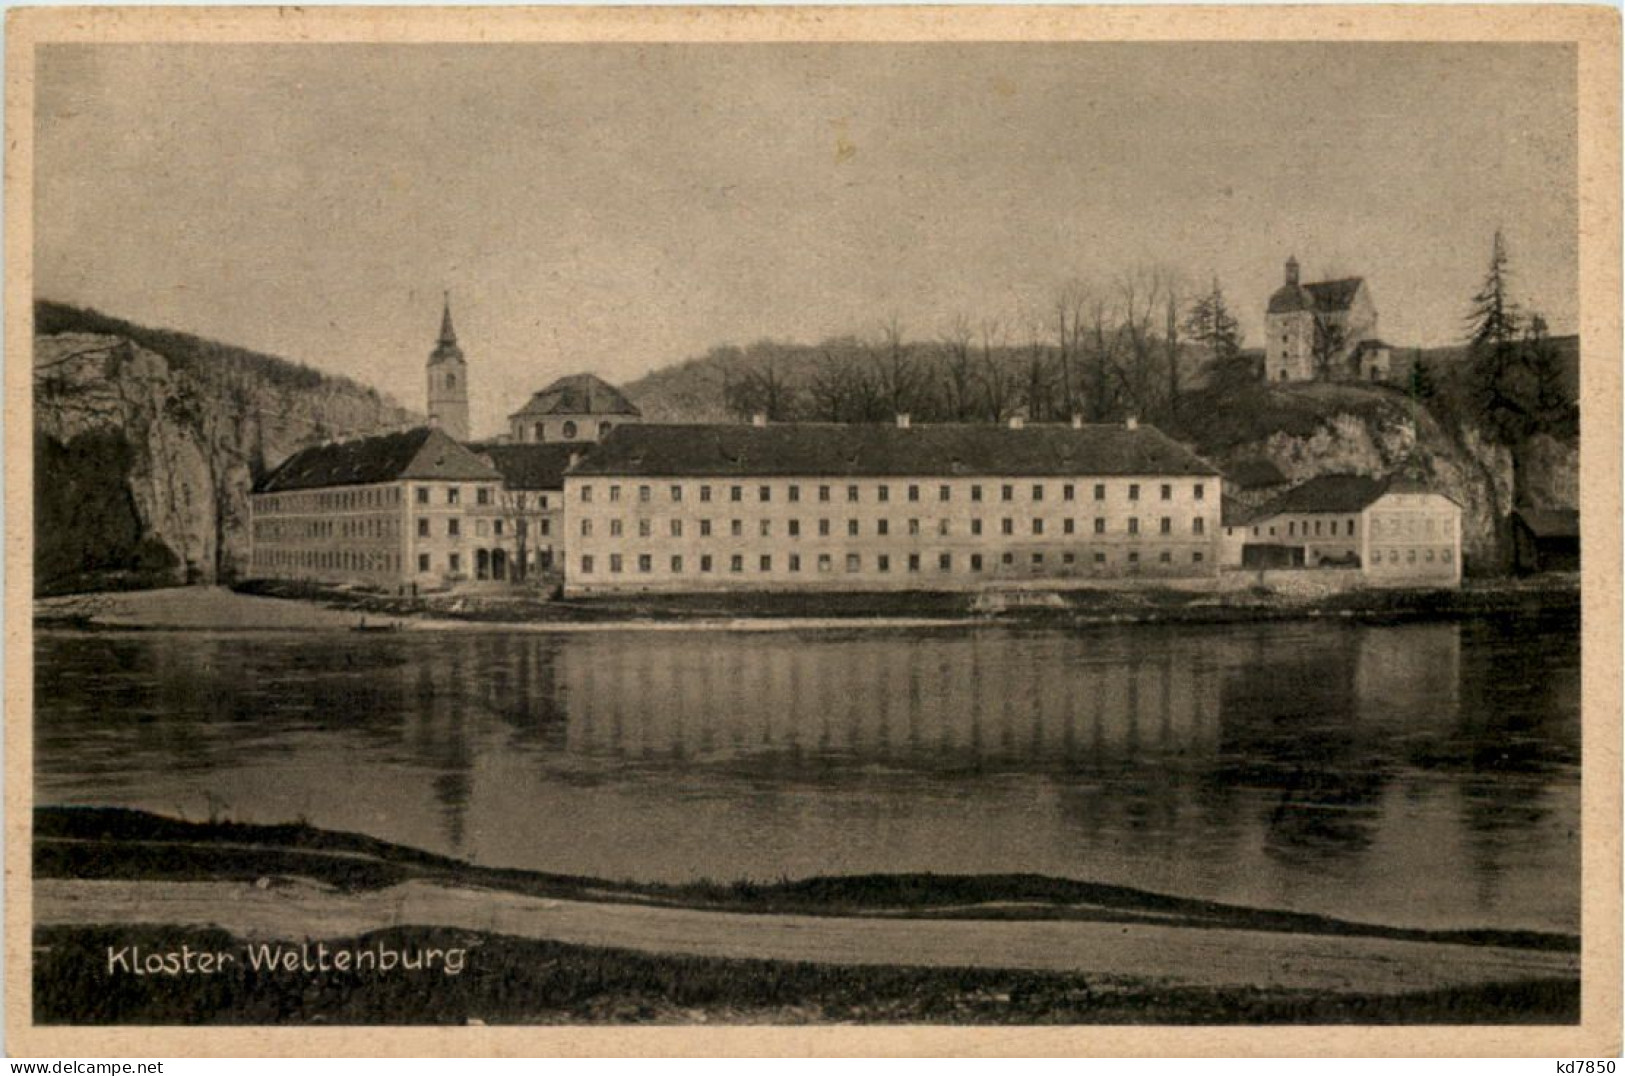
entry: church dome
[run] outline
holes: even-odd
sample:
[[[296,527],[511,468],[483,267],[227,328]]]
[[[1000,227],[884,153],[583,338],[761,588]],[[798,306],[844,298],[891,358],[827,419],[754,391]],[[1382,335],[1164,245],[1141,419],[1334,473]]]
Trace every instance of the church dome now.
[[[1268,314],[1279,314],[1312,311],[1316,309],[1316,300],[1308,288],[1295,283],[1282,286],[1271,296],[1268,306]]]

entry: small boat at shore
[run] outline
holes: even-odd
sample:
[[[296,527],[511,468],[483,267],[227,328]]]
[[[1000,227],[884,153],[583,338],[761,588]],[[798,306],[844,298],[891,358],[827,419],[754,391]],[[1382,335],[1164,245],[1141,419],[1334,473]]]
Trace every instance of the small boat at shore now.
[[[359,622],[351,627],[351,631],[362,632],[397,632],[403,629],[399,621],[375,623],[369,624],[364,616]]]

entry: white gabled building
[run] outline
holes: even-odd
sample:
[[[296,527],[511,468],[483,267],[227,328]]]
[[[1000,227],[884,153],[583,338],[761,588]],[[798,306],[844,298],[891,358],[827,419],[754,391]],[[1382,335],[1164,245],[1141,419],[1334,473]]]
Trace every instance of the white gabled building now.
[[[1396,476],[1383,479],[1357,475],[1325,475],[1303,482],[1252,513],[1241,526],[1239,516],[1231,524],[1241,532],[1241,567],[1357,567],[1368,582],[1380,585],[1459,585],[1461,578],[1461,508],[1454,500],[1420,483]]]

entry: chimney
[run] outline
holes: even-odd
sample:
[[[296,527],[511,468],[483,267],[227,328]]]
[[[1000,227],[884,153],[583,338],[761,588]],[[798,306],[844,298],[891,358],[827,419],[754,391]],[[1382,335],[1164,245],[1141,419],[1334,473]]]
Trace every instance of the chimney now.
[[[1285,283],[1289,286],[1297,286],[1299,283],[1299,264],[1294,256],[1290,256],[1285,265]]]
[[[768,415],[764,412],[757,412],[752,414],[751,424],[755,427],[766,427],[768,424]]]
[[[440,419],[438,415],[431,413],[427,419],[427,424],[430,429],[437,430],[440,428]]]
[[[569,453],[567,470],[573,470],[581,460],[581,453],[577,451],[572,451]]]
[[[911,417],[910,413],[898,413],[895,420],[897,428],[902,429],[910,429]]]
[[[1023,416],[1016,415],[1010,417],[1008,424],[1010,429],[1020,429],[1024,428],[1025,420]]]
[[[1136,417],[1130,415],[1125,422],[1125,428],[1132,431],[1138,429],[1138,421]]]
[[[1082,429],[1084,425],[1084,418],[1081,412],[1074,412],[1071,417],[1071,425],[1074,430]]]

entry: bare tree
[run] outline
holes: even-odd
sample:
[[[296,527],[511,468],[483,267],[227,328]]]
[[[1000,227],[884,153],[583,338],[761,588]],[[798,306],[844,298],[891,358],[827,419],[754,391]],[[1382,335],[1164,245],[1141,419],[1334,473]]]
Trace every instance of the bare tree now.
[[[857,405],[859,375],[850,353],[836,344],[825,344],[822,356],[813,372],[809,387],[809,393],[815,417],[828,422],[849,422]]]
[[[1153,329],[1166,289],[1165,275],[1156,269],[1136,269],[1119,276],[1117,286],[1125,346],[1116,365],[1123,402],[1136,413],[1143,414],[1151,410],[1154,403],[1156,371],[1161,359]]]
[[[924,401],[925,395],[920,368],[904,338],[902,326],[894,315],[882,325],[879,339],[874,348],[874,359],[871,365],[874,402],[885,409],[882,413],[865,416],[872,419],[882,419],[915,411]]]
[[[1122,335],[1114,320],[1115,312],[1109,299],[1104,295],[1096,295],[1088,301],[1086,384],[1085,397],[1087,405],[1086,412],[1092,421],[1104,421],[1113,415],[1116,409],[1116,394],[1114,384]]]
[[[1055,409],[1055,392],[1056,372],[1048,361],[1047,349],[1042,336],[1042,326],[1035,320],[1029,327],[1028,340],[1024,353],[1022,393],[1027,417],[1036,422],[1052,417]]]
[[[725,402],[729,411],[741,418],[762,414],[772,421],[785,421],[795,418],[797,410],[795,385],[784,374],[781,349],[778,345],[765,341],[751,346],[745,353],[742,370],[725,383]]]
[[[955,316],[942,337],[942,343],[945,353],[943,387],[948,417],[961,423],[970,419],[976,407],[976,373],[972,356],[973,333],[969,319],[963,313]]]
[[[994,423],[1002,423],[1009,414],[1012,394],[1009,372],[1002,355],[1005,340],[1003,327],[997,319],[984,319],[980,325],[981,353],[980,379],[987,418]]]
[[[1078,411],[1081,395],[1081,356],[1085,341],[1085,317],[1089,304],[1089,291],[1080,281],[1071,281],[1057,293],[1053,306],[1056,328],[1057,352],[1057,371],[1060,383],[1060,409],[1068,416]]]
[[[1180,343],[1182,282],[1176,275],[1170,273],[1167,278],[1165,301],[1164,345],[1166,356],[1166,395],[1164,406],[1168,416],[1177,415],[1182,389]]]
[[[1323,380],[1332,380],[1338,372],[1335,368],[1339,358],[1343,355],[1347,341],[1346,328],[1340,319],[1332,315],[1318,312],[1314,315],[1312,348],[1311,353],[1316,376]]]

